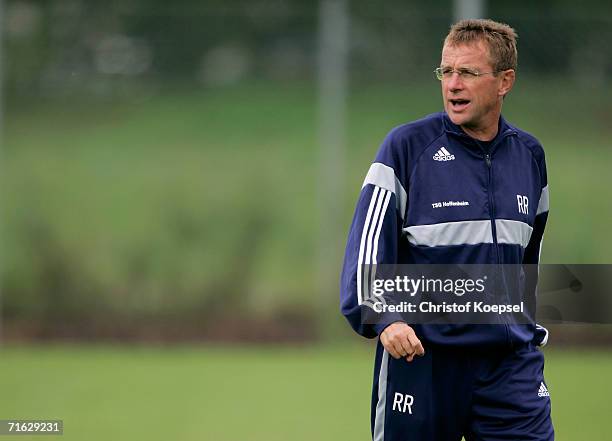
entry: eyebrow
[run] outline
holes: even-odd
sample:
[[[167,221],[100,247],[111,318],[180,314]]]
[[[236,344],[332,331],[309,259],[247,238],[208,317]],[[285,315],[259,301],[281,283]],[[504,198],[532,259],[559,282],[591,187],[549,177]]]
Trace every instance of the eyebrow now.
[[[460,69],[478,70],[482,69],[474,66],[464,65],[456,68],[457,70]],[[441,68],[443,69],[448,68],[453,68],[449,65],[447,65],[441,64],[440,67]]]

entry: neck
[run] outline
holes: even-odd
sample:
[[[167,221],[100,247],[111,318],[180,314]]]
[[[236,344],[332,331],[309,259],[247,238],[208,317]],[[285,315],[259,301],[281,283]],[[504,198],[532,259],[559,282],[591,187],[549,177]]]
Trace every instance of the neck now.
[[[498,132],[501,114],[501,106],[488,114],[488,117],[478,125],[461,125],[461,127],[465,133],[479,141],[489,141],[495,138]]]
[[[489,141],[494,139],[498,133],[502,107],[503,99],[500,98],[494,105],[487,109],[485,117],[480,122],[480,124],[475,125],[461,126],[465,133],[479,141]]]
[[[485,128],[478,128],[462,126],[461,127],[467,135],[480,141],[489,141],[495,138],[497,134],[498,130],[498,125],[497,123],[492,126]]]

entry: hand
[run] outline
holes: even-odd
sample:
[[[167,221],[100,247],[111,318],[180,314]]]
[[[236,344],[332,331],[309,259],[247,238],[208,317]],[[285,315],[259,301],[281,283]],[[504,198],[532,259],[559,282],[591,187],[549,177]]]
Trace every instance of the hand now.
[[[410,326],[403,322],[394,322],[386,328],[380,335],[380,340],[385,349],[396,359],[403,357],[406,357],[406,361],[411,362],[415,355],[423,356],[425,352],[420,340],[416,336],[415,332]]]

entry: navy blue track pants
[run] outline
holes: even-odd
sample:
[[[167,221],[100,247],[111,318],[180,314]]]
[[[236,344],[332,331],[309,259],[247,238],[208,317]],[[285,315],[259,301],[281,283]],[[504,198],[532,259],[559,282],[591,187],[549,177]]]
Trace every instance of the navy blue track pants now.
[[[550,415],[551,407],[549,394],[543,376],[544,358],[540,350],[530,344],[511,350],[475,350],[456,348],[425,346],[426,353],[424,357],[416,357],[410,364],[404,359],[397,360],[390,356],[378,341],[376,356],[372,402],[372,432],[374,441],[460,441],[464,436],[467,441],[528,441],[554,441],[554,433]]]

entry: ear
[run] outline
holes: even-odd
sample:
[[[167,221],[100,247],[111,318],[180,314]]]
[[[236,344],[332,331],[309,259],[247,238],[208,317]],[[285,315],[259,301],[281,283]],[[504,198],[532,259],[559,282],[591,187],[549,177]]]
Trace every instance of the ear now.
[[[498,89],[498,95],[503,97],[509,93],[513,86],[515,81],[515,69],[508,69],[500,73],[501,80],[500,85]]]

